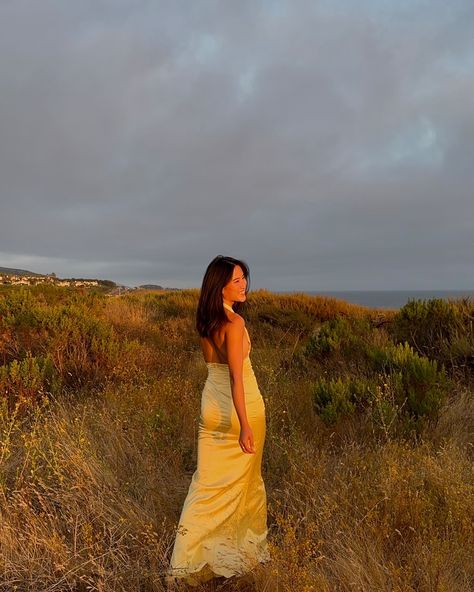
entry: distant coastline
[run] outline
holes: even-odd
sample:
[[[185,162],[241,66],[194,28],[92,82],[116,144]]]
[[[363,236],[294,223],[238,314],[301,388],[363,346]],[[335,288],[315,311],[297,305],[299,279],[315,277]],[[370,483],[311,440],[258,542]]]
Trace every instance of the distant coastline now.
[[[303,290],[283,291],[273,291],[278,294],[288,294],[296,292],[303,292],[309,295],[319,295],[333,297],[352,303],[373,308],[399,308],[403,306],[411,299],[433,299],[437,298],[446,299],[459,299],[464,297],[468,297],[474,300],[474,289],[472,290],[379,290],[357,291],[318,291],[314,290],[310,291]]]
[[[474,300],[474,289],[461,290],[455,289],[451,290],[350,290],[346,291],[290,290],[268,290],[276,294],[283,294],[303,293],[313,296],[319,295],[336,298],[354,304],[365,306],[369,308],[397,309],[403,306],[411,299],[423,300],[439,298],[444,300],[467,298]],[[23,269],[0,267],[0,285],[25,285],[52,284],[60,286],[79,287],[101,287],[108,290],[109,295],[121,295],[130,291],[142,290],[179,291],[187,288],[174,288],[150,283],[132,287],[116,283],[110,280],[102,280],[95,278],[58,278],[55,273],[45,275]]]

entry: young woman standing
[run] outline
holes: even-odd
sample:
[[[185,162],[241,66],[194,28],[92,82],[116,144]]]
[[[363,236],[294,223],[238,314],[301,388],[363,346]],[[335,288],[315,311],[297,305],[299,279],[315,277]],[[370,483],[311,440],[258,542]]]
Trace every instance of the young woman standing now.
[[[217,256],[208,266],[203,279],[196,317],[196,327],[201,339],[202,353],[208,369],[208,375],[202,393],[198,440],[197,464],[181,514],[167,578],[168,583],[180,579],[193,586],[219,575],[226,577],[246,574],[257,563],[269,561],[270,557],[267,541],[267,512],[265,487],[261,474],[261,467],[266,427],[264,402],[259,389],[249,356],[251,344],[244,320],[238,313],[247,297],[249,276],[248,266],[242,261],[229,257]]]

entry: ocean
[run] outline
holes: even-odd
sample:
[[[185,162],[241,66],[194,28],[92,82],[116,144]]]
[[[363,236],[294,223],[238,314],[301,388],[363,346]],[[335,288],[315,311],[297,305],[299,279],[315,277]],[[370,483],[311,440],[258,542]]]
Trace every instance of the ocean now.
[[[474,290],[416,290],[408,291],[404,290],[386,291],[382,290],[370,291],[313,291],[299,290],[296,292],[303,292],[310,295],[318,295],[334,297],[355,304],[366,306],[372,308],[399,308],[405,305],[409,300],[418,299],[422,300],[433,299],[458,299],[466,297],[474,300]],[[296,291],[278,291],[279,294],[288,294],[293,293]]]

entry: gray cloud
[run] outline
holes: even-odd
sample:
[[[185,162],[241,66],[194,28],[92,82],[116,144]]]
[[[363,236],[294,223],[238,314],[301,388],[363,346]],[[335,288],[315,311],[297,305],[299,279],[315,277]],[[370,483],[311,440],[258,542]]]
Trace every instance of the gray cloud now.
[[[474,9],[471,1],[408,1],[322,2],[196,2],[185,10],[175,2],[120,1],[84,2],[16,0],[0,4],[0,138],[0,264],[65,275],[99,276],[130,284],[154,282],[178,286],[199,286],[207,262],[218,253],[244,258],[251,266],[253,287],[287,290],[311,289],[472,288],[474,208],[472,204],[474,123],[471,115],[474,84]]]

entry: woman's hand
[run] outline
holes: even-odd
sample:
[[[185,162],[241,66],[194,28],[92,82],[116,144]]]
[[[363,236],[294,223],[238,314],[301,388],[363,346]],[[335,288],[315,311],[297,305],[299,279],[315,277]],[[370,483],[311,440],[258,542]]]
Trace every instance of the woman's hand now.
[[[240,432],[239,443],[244,453],[253,454],[255,453],[254,439],[253,432],[250,426],[249,425],[242,427]]]

